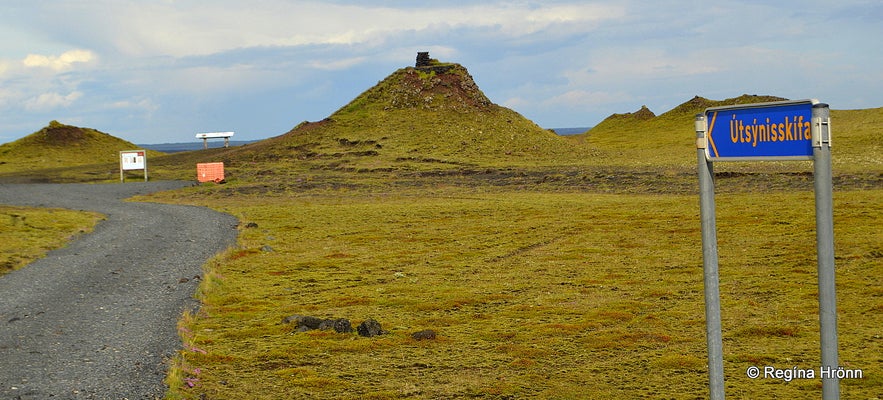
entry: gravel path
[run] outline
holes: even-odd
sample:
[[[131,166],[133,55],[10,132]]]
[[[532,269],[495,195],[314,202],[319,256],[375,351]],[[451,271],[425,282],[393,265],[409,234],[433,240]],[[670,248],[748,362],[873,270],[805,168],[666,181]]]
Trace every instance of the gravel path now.
[[[55,207],[99,211],[107,216],[94,231],[22,269],[0,277],[0,399],[161,399],[167,389],[163,383],[169,359],[181,347],[175,325],[183,310],[197,306],[192,297],[206,259],[236,242],[235,217],[199,207],[121,201],[134,195],[188,186],[188,182],[140,182],[120,184],[0,184],[0,204]]]

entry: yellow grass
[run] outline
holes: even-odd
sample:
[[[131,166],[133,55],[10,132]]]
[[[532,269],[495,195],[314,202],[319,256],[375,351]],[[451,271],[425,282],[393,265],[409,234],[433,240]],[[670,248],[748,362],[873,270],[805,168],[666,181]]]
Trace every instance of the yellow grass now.
[[[91,231],[101,217],[98,213],[57,209],[43,209],[0,205],[0,275],[22,267],[36,259],[43,257],[48,251],[63,246],[70,240],[78,235]]]
[[[187,345],[178,364],[199,372],[193,388],[175,384],[169,398],[499,398],[522,397],[557,398],[702,398],[707,396],[701,257],[696,196],[615,195],[448,189],[434,192],[295,194],[256,198],[214,198],[210,202],[237,215],[243,223],[239,247],[210,263],[200,297],[205,307],[184,321]],[[819,365],[812,192],[765,194],[732,194],[719,196],[719,216],[725,363],[728,391],[735,398],[781,397],[801,398],[818,396],[818,381],[749,380],[744,373],[750,365],[811,368]],[[875,225],[883,216],[878,200],[883,191],[838,192],[836,202],[841,358],[844,364],[863,369],[866,379],[842,382],[844,396],[866,398],[882,389],[880,360],[883,292],[883,234]],[[377,319],[390,334],[373,338],[324,331],[300,333],[280,320],[292,314],[347,318],[355,325],[368,318]],[[414,341],[409,334],[427,328],[439,332],[436,340]]]

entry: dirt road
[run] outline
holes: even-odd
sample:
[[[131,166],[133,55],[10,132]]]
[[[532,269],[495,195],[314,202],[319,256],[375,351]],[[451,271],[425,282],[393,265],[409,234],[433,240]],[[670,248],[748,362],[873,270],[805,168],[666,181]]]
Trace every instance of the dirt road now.
[[[192,296],[202,274],[201,267],[208,258],[236,242],[235,217],[199,207],[121,201],[133,195],[187,186],[188,182],[149,182],[118,184],[28,184],[18,185],[0,184],[0,204],[55,207],[99,211],[107,216],[94,231],[22,269],[0,277],[0,399],[161,399],[166,389],[163,382],[169,359],[180,346],[175,324],[182,311],[196,305]]]

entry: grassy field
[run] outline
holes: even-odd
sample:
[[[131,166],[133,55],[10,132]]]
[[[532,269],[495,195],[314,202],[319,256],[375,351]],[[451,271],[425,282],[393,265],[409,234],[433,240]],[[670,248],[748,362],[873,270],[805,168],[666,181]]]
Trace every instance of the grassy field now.
[[[620,126],[573,138],[574,150],[556,167],[554,155],[543,161],[477,158],[468,163],[411,158],[387,156],[384,164],[369,166],[379,158],[344,148],[361,138],[336,143],[326,138],[321,153],[305,153],[291,141],[287,148],[299,157],[272,156],[272,170],[260,157],[240,166],[228,185],[199,187],[160,198],[210,206],[236,215],[242,222],[239,246],[209,263],[199,297],[205,303],[198,313],[183,317],[180,328],[185,345],[169,377],[170,398],[669,398],[707,398],[701,250],[690,110],[671,113],[633,133]],[[820,380],[747,379],[748,366],[816,368],[819,364],[817,288],[811,164],[793,163],[730,163],[718,165],[718,217],[727,393],[730,398],[803,398],[820,396]],[[841,359],[845,367],[862,369],[866,378],[842,382],[843,398],[877,398],[883,390],[883,247],[881,190],[882,152],[874,143],[883,109],[843,114],[844,133],[835,154],[835,215]],[[349,319],[355,325],[370,318],[379,321],[390,334],[370,338],[324,331],[300,332],[282,319],[294,314]],[[674,131],[649,149],[636,145],[648,131],[660,138],[670,128]],[[416,341],[410,334],[429,328],[439,333],[436,340]],[[323,137],[302,132],[302,137],[277,139],[305,141]]]
[[[19,268],[45,255],[48,251],[62,246],[72,239],[81,234],[90,232],[94,226],[102,217],[98,214],[90,212],[55,209],[16,207],[0,205],[0,275]]]
[[[185,346],[170,377],[170,398],[613,398],[702,398],[707,397],[701,255],[697,197],[689,195],[571,193],[455,187],[389,192],[322,191],[254,196],[212,196],[210,188],[193,188],[192,200],[231,212],[243,222],[239,246],[209,263],[199,297],[205,304],[196,315],[186,315],[179,326]],[[812,191],[792,193],[731,193],[718,198],[725,364],[728,395],[733,398],[802,398],[819,396],[819,380],[749,380],[744,374],[749,365],[812,368],[819,364]],[[844,398],[873,398],[883,390],[883,233],[876,227],[883,216],[880,190],[838,192],[835,199],[841,363],[864,371],[865,379],[842,382]],[[350,319],[354,325],[372,317],[390,334],[369,338],[326,331],[297,332],[281,319],[295,314]],[[438,332],[437,340],[416,341],[409,335],[428,328]]]

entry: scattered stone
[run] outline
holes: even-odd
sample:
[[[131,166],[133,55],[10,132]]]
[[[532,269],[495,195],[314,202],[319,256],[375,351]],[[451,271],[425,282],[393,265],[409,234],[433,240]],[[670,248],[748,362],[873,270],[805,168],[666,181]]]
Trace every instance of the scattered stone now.
[[[436,339],[437,335],[436,332],[430,329],[426,329],[428,330],[424,330],[416,332],[411,335],[412,338],[416,340],[432,340]]]
[[[335,319],[324,319],[310,316],[292,315],[282,319],[282,324],[287,324],[294,323],[298,332],[304,332],[312,330],[333,330],[338,333],[350,333],[354,331],[349,320],[343,318]]]
[[[264,252],[274,252],[274,250],[271,246],[267,245],[265,245],[261,247],[261,251]]]
[[[283,324],[294,323],[299,327],[306,327],[310,329],[318,329],[319,324],[322,322],[322,319],[314,317],[308,316],[296,315],[292,315],[287,317],[283,318],[282,322]]]
[[[359,335],[365,337],[371,337],[386,334],[387,332],[383,331],[379,322],[373,319],[368,319],[360,324],[357,329]]]
[[[352,333],[353,329],[349,320],[342,318],[338,319],[327,319],[321,322],[318,329],[323,330],[333,330],[338,333]]]
[[[245,225],[245,228],[257,228],[258,226],[258,224],[254,222],[250,222]]]

